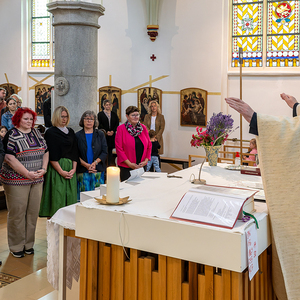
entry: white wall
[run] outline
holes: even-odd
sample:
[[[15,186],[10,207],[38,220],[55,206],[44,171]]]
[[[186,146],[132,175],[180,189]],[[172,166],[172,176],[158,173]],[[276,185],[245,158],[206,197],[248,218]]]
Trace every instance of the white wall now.
[[[170,91],[178,92],[182,89],[190,87],[198,87],[218,95],[208,95],[208,118],[215,112],[222,111],[231,113],[239,126],[239,116],[226,105],[223,99],[227,96],[239,96],[239,77],[229,70],[229,35],[228,0],[216,0],[212,1],[200,0],[162,0],[160,5],[159,20],[159,34],[155,42],[151,42],[147,33],[146,8],[144,0],[103,0],[105,15],[99,18],[98,53],[98,87],[109,85],[109,75],[112,75],[112,85],[119,87],[124,91],[148,81],[150,74],[153,79],[165,75],[169,76],[152,84],[165,92]],[[27,72],[27,54],[25,50],[27,28],[28,24],[26,18],[20,18],[26,14],[26,0],[0,0],[0,33],[2,44],[0,54],[0,83],[6,82],[4,72],[8,75],[9,81],[22,87],[20,94],[27,106],[34,107],[34,91],[28,89],[35,83],[28,75],[41,80],[51,73]],[[264,73],[264,77],[249,74],[243,78],[243,99],[249,103],[257,111],[277,115],[291,115],[291,111],[279,97],[279,93],[286,92],[298,96],[299,68],[284,76],[284,70],[278,75]],[[187,158],[188,154],[204,153],[202,149],[191,148],[189,143],[195,127],[180,127],[180,99],[179,94],[163,94],[162,103],[162,110],[166,120],[166,127],[164,135],[166,156]],[[130,105],[137,105],[137,93],[127,93],[122,96],[122,122],[125,121],[125,108]],[[248,131],[248,125],[244,121],[243,126],[243,138],[250,138]],[[43,83],[53,84],[53,76]],[[157,58],[153,63],[150,57],[153,53]],[[232,136],[239,137],[239,131]],[[101,0],[96,0],[92,2],[101,3]]]
[[[119,87],[123,90],[127,90],[148,81],[150,74],[153,79],[163,75],[169,76],[152,84],[152,85],[164,91],[178,91],[190,87],[198,87],[211,92],[221,92],[221,37],[219,33],[222,26],[222,1],[198,1],[188,0],[184,1],[164,0],[161,4],[159,16],[159,27],[158,36],[155,42],[151,42],[147,34],[146,9],[144,0],[119,0],[117,6],[115,1],[104,0],[103,4],[106,10],[104,16],[100,18],[99,43],[99,73],[98,82],[100,87],[108,84],[109,75],[112,75],[112,85]],[[165,155],[173,157],[187,157],[189,153],[196,153],[200,151],[191,148],[189,143],[195,127],[180,127],[180,99],[179,94],[163,94],[162,101],[162,111],[165,117],[166,125],[164,134],[165,150]],[[128,105],[137,105],[137,93],[122,95],[122,121],[126,121],[124,112]],[[220,111],[220,96],[208,96],[208,112],[211,116],[213,111]],[[215,19],[208,16],[207,11],[214,11]],[[150,57],[153,53],[157,58],[153,63]]]

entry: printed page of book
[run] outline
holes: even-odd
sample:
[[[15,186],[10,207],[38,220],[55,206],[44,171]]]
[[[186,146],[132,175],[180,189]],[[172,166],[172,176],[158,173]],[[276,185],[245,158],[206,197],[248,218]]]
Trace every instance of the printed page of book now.
[[[205,193],[213,194],[218,195],[226,195],[231,197],[236,198],[244,199],[252,197],[254,194],[258,192],[258,191],[253,190],[244,188],[228,187],[219,186],[211,185],[203,185],[196,187],[189,190],[189,191]]]
[[[244,203],[247,199],[246,197],[242,198],[226,196],[227,195],[220,195],[205,193],[196,192],[188,191],[183,197],[176,208],[171,216],[171,218],[181,219],[185,220],[213,225],[228,228],[233,228],[234,224],[235,224]]]

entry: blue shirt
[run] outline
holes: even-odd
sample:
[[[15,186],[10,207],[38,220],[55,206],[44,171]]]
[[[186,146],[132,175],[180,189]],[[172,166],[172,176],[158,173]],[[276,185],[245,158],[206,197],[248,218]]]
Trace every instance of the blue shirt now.
[[[88,164],[92,164],[93,162],[93,158],[94,154],[93,156],[92,143],[93,133],[85,133],[87,145],[87,160]]]

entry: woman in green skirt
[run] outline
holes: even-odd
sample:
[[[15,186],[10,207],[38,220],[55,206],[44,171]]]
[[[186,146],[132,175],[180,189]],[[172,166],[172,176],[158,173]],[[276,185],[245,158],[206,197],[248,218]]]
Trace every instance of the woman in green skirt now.
[[[66,127],[68,125],[70,118],[67,108],[63,106],[59,106],[54,111],[52,118],[52,127],[45,132],[45,139],[47,143],[49,152],[49,163],[47,173],[45,177],[44,189],[40,209],[40,216],[52,217],[58,209],[77,202],[77,189],[76,170],[78,158],[78,151],[76,137],[73,129]]]

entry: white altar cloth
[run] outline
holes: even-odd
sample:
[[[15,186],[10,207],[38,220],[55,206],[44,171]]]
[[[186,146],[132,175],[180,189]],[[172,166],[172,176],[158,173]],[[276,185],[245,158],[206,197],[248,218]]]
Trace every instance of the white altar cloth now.
[[[200,165],[174,173],[183,178],[162,178],[145,180],[134,186],[122,183],[120,187],[120,197],[124,197],[129,196],[132,201],[125,205],[117,206],[118,205],[110,206],[101,205],[92,197],[100,197],[99,191],[84,192],[85,201],[81,203],[84,207],[89,208],[127,213],[144,216],[155,217],[163,219],[169,219],[172,213],[184,194],[190,189],[197,187],[190,182],[190,177],[193,172],[198,178],[199,166]],[[241,174],[237,171],[230,171],[224,168],[228,164],[220,164],[216,167],[203,166],[201,178],[205,178],[208,184],[249,188],[254,188],[261,185],[261,177]],[[259,220],[267,215],[266,205],[256,203],[256,212],[255,216]],[[246,227],[255,221],[251,220],[247,223],[238,220],[232,231],[243,233]],[[184,222],[186,221],[170,220],[176,222]],[[205,227],[212,227],[208,225],[200,225]],[[199,225],[195,223],[191,223],[191,225]],[[90,199],[86,200],[89,195]]]
[[[171,178],[149,179],[140,184],[133,187],[127,187],[120,189],[120,197],[130,196],[132,202],[119,206],[107,206],[98,204],[94,199],[84,201],[76,209],[76,235],[82,237],[169,256],[223,268],[234,271],[241,272],[247,267],[245,229],[253,220],[246,223],[239,221],[232,230],[218,227],[170,219],[171,214],[184,194],[191,188],[196,186],[190,182],[190,177],[193,172],[197,179],[200,165],[171,174],[183,178]],[[237,171],[231,171],[224,168],[227,164],[221,164],[216,167],[203,166],[201,178],[206,179],[207,184],[244,187],[249,186],[261,186],[261,177],[241,174]],[[256,212],[255,216],[259,222],[258,239],[259,255],[270,245],[269,223],[266,203],[255,203]]]

